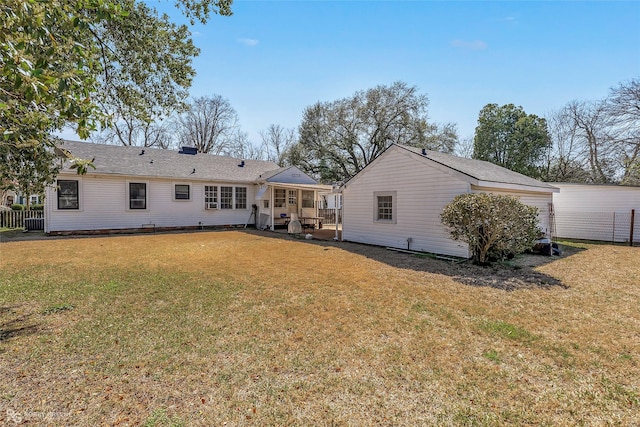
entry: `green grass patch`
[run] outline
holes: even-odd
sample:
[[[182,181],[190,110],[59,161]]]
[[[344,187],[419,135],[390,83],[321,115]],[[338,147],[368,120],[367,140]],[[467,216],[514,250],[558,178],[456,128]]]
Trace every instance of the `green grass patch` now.
[[[480,329],[483,331],[495,336],[525,343],[530,343],[538,338],[525,329],[516,325],[502,321],[498,321],[486,320],[480,324]]]
[[[501,363],[502,361],[500,357],[498,352],[494,350],[489,350],[483,353],[483,357],[484,357],[489,360],[496,363]]]
[[[70,304],[59,304],[46,308],[43,312],[44,315],[49,315],[66,311],[72,310],[76,307]]]

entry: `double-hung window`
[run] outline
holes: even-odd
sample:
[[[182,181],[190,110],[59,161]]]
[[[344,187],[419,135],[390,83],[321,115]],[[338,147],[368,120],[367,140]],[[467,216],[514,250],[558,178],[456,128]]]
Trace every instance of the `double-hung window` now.
[[[227,186],[220,186],[220,209],[233,209],[233,187]]]
[[[190,200],[190,186],[187,184],[175,184],[174,189],[174,199],[177,200]]]
[[[277,208],[281,208],[286,206],[286,190],[284,189],[275,189],[274,192],[274,207]]]
[[[141,183],[129,182],[129,209],[134,210],[143,210],[147,208],[147,183]]]
[[[302,192],[302,208],[314,208],[314,191],[304,190]]]
[[[205,209],[218,209],[218,186],[205,185]]]
[[[58,188],[57,195],[57,204],[59,210],[79,210],[79,186],[77,180],[57,180],[57,187]]]
[[[396,216],[397,194],[394,190],[391,192],[374,192],[374,221],[379,222],[396,223]]]
[[[247,191],[246,187],[235,187],[235,208],[238,209],[246,209],[247,207]]]

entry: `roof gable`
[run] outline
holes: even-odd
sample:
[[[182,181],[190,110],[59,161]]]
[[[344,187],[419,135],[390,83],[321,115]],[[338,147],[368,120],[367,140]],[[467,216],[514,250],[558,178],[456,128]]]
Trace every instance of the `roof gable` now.
[[[506,190],[525,191],[549,193],[559,192],[559,189],[548,184],[489,162],[459,157],[444,153],[398,144],[393,144],[357,174],[349,179],[344,185],[346,187],[366,173],[379,162],[383,160],[388,151],[401,150],[411,157],[425,164],[438,169],[456,178],[467,182],[472,185],[485,188],[493,188]]]
[[[290,166],[288,167],[279,169],[270,173],[264,174],[261,176],[268,182],[276,183],[299,184],[317,184],[317,181],[312,178],[306,174],[298,168],[294,166]]]
[[[176,151],[150,148],[110,145],[71,141],[65,141],[61,148],[69,152],[73,156],[85,159],[94,159],[95,170],[89,169],[87,175],[113,175],[197,180],[237,182],[254,182],[258,180],[261,174],[277,169],[277,165],[273,162],[257,160],[244,160],[226,156],[218,156],[207,154],[182,154]],[[63,170],[68,171],[70,165],[66,164]]]
[[[432,150],[423,150],[419,148],[396,144],[399,148],[407,150],[419,156],[437,163],[451,170],[470,178],[469,182],[474,185],[483,186],[496,186],[500,187],[505,186],[532,187],[538,191],[557,192],[558,189],[548,184],[538,180],[486,161],[464,158]]]

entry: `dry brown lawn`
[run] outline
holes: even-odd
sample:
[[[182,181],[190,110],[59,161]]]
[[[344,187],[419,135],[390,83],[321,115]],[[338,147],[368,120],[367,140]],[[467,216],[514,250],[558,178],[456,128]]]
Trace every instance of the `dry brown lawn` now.
[[[15,242],[0,244],[0,424],[66,425],[230,425],[379,425],[400,426],[433,425],[636,425],[640,423],[640,248],[588,244],[569,250],[570,254],[532,269],[530,258],[489,270],[353,244],[308,242],[255,232],[210,232]]]

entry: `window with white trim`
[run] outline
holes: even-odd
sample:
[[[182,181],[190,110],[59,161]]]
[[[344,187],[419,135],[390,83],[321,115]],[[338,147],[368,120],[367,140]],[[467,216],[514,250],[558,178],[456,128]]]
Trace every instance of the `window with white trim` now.
[[[212,209],[217,208],[218,204],[218,186],[205,185],[204,189],[205,197],[204,202],[205,200],[205,208]]]
[[[247,188],[245,187],[235,187],[235,208],[238,209],[246,209],[247,207]]]
[[[297,190],[288,190],[288,204],[291,205],[297,205]]]
[[[57,204],[59,210],[79,210],[79,185],[77,180],[57,180]]]
[[[175,184],[174,187],[174,199],[177,200],[190,200],[190,185],[186,184]]]
[[[302,190],[302,208],[314,208],[315,205],[314,200],[314,191],[306,190]]]
[[[286,206],[286,190],[284,189],[275,189],[274,192],[274,207],[277,208],[281,208]]]
[[[374,221],[379,222],[396,223],[397,192],[393,191],[394,192],[374,192]]]
[[[147,183],[141,183],[129,182],[129,209],[134,210],[143,210],[147,208]]]
[[[233,187],[221,186],[220,189],[220,209],[233,209]]]

